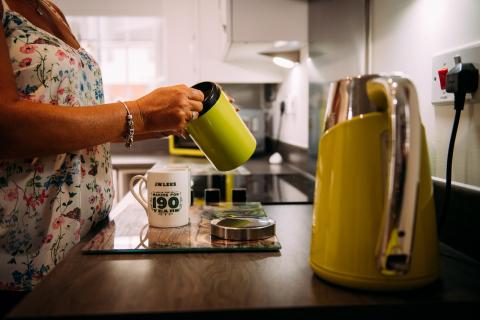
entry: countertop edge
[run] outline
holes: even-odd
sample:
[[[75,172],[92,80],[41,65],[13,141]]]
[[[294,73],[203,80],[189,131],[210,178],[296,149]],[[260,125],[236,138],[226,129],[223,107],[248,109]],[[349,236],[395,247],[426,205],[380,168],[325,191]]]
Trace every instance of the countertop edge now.
[[[174,312],[138,313],[126,314],[121,313],[111,314],[90,314],[78,316],[57,314],[51,317],[40,317],[43,319],[111,319],[158,319],[159,316],[171,319],[180,319],[193,318],[197,320],[206,319],[225,319],[227,316],[229,320],[240,319],[245,320],[245,317],[253,316],[270,318],[274,317],[285,318],[296,317],[300,315],[304,318],[318,317],[321,316],[330,319],[344,319],[347,317],[355,317],[355,319],[405,319],[406,317],[419,316],[427,313],[431,317],[437,316],[444,317],[460,317],[463,319],[476,319],[474,315],[479,308],[478,302],[474,300],[457,302],[446,301],[441,304],[420,302],[415,304],[381,304],[359,305],[318,306],[266,308],[245,309],[201,310]],[[23,317],[7,316],[7,319],[38,319],[38,317]]]

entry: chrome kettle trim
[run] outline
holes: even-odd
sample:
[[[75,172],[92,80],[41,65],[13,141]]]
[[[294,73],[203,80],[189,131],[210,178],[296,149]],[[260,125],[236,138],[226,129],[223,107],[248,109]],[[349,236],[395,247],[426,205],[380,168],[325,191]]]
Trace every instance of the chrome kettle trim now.
[[[391,129],[391,138],[388,157],[389,161],[388,168],[387,184],[381,231],[377,255],[377,265],[381,273],[387,275],[403,275],[409,271],[414,237],[421,158],[421,124],[417,94],[413,83],[407,78],[400,76],[383,76],[370,81],[382,86],[387,95],[388,111]]]
[[[372,75],[360,75],[353,77],[348,77],[335,81],[330,84],[329,91],[325,113],[324,131],[327,131],[336,125],[360,115],[380,111],[377,106],[371,103],[368,97],[366,88],[368,81],[380,77],[374,74]]]

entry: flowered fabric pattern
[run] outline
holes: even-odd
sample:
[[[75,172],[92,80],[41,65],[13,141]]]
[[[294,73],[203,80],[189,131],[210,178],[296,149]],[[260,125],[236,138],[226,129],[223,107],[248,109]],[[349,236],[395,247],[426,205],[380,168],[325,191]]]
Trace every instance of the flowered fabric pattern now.
[[[69,152],[64,154],[27,159],[0,160],[0,289],[15,290],[30,290],[62,260],[70,249],[98,222],[106,217],[111,208],[113,197],[109,143],[86,149]],[[103,91],[100,69],[90,55],[82,49],[74,49],[55,36],[35,26],[18,13],[9,9],[6,3],[2,0],[4,11],[2,22],[6,36],[11,62],[16,80],[17,91],[22,98],[27,100],[70,107],[78,107],[103,103]],[[62,125],[62,123],[45,123],[44,125]],[[75,128],[69,128],[72,135],[76,134]]]

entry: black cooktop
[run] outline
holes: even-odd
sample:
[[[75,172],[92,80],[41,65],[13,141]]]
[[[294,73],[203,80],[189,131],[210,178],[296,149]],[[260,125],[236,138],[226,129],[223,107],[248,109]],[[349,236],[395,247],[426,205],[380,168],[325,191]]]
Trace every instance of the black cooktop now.
[[[263,204],[312,204],[315,184],[313,179],[298,173],[290,174],[258,174],[236,175],[215,174],[211,175],[195,175],[192,177],[193,183],[194,198],[203,198],[205,188],[216,188],[220,189],[221,197],[221,201],[228,201],[227,195],[231,188],[246,188],[247,194],[247,201],[261,202]]]

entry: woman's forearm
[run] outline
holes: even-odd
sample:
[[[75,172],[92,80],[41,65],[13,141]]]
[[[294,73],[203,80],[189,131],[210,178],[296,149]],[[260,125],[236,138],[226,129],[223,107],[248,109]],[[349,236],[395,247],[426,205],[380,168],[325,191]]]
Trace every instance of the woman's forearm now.
[[[0,151],[0,158],[6,159],[11,158],[31,157],[61,153],[84,148],[112,141],[122,141],[126,131],[126,111],[122,103],[115,103],[96,106],[78,107],[59,106],[32,102],[23,100],[19,100],[9,103],[0,103],[0,136],[2,147]],[[126,102],[134,119],[136,133],[140,134],[144,132],[143,120],[136,102]]]

